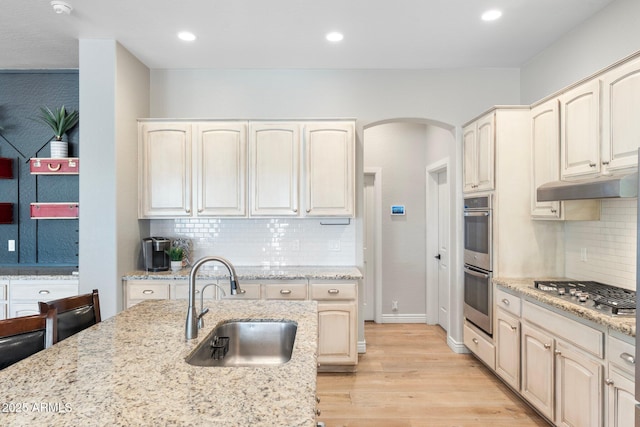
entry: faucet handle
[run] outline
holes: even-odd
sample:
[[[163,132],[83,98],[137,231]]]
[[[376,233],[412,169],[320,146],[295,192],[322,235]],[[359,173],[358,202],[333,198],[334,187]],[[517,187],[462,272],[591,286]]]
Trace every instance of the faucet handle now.
[[[203,316],[209,312],[209,308],[206,308],[198,315],[197,320],[197,329],[201,329],[204,327],[204,323]]]

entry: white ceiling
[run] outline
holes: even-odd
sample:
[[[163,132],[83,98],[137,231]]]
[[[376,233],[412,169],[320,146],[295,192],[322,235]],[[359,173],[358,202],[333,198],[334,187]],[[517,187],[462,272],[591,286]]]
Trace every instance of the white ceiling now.
[[[150,68],[414,68],[518,67],[614,0],[66,0],[74,7],[71,15],[55,15],[49,0],[0,0],[0,69],[78,68],[78,39],[115,39]],[[503,9],[503,17],[498,21],[488,23],[480,20],[481,13],[490,8]],[[344,42],[333,44],[324,39],[325,33],[337,29],[345,34]],[[176,32],[189,29],[199,37],[194,43],[186,43],[177,39]]]

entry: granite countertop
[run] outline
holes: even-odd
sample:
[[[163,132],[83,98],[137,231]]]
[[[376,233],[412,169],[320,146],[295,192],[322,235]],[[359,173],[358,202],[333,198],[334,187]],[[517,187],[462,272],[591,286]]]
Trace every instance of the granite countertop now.
[[[235,268],[238,280],[281,280],[308,279],[353,280],[360,279],[364,276],[357,267],[347,266],[284,266],[274,267],[252,266],[235,266]],[[163,272],[134,271],[126,274],[123,278],[127,280],[142,279],[187,279],[191,268],[185,268],[176,273],[169,271]],[[211,267],[204,265],[198,272],[198,278],[213,278],[220,279],[229,277],[228,272],[224,266],[210,263]]]
[[[635,337],[636,331],[636,324],[635,317],[614,316],[598,312],[596,310],[581,306],[550,295],[535,288],[534,283],[535,280],[547,280],[546,278],[493,278],[493,283],[514,290],[523,295],[544,303],[561,309],[581,318],[588,320],[607,327],[627,335]],[[571,280],[554,278],[549,280]]]
[[[0,371],[1,424],[16,426],[48,425],[65,426],[213,425],[234,426],[315,426],[317,347],[317,304],[313,301],[214,301],[207,303],[211,310],[205,317],[205,327],[194,340],[186,341],[184,337],[187,302],[182,300],[157,300],[143,302],[26,359]],[[299,323],[291,360],[283,365],[268,367],[197,367],[187,364],[184,359],[216,324],[224,320],[250,318],[289,319]]]
[[[45,267],[41,266],[33,267],[20,267],[0,267],[0,280],[17,279],[15,278],[24,279],[77,279],[79,276],[77,267]]]

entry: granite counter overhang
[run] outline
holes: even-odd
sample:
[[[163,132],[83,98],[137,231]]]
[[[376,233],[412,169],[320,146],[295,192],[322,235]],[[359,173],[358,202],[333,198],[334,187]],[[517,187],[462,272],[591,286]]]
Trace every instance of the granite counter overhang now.
[[[598,312],[592,309],[582,307],[576,304],[568,303],[560,298],[556,298],[546,293],[535,288],[534,284],[535,280],[547,280],[544,278],[505,278],[499,277],[493,279],[493,283],[502,287],[513,290],[522,295],[546,304],[560,309],[583,319],[588,320],[624,334],[635,337],[636,331],[636,324],[635,317],[613,316]],[[563,279],[553,278],[557,280],[571,280],[569,279]]]
[[[317,303],[313,301],[213,301],[209,303],[210,311],[205,318],[205,327],[194,340],[186,341],[184,337],[184,325],[187,308],[186,301],[155,300],[143,302],[0,372],[0,399],[8,411],[0,415],[3,425],[45,425],[68,426],[116,425],[121,426],[160,425],[315,426],[317,346]],[[291,360],[283,365],[268,367],[213,368],[188,365],[184,359],[217,323],[225,320],[251,318],[288,319],[299,323]]]
[[[40,266],[36,267],[32,266],[15,266],[10,267],[0,267],[0,280],[23,279],[36,280],[34,279],[49,280],[66,280],[77,279],[79,278],[78,269],[77,267],[54,267]]]
[[[249,280],[294,280],[298,279],[313,280],[356,280],[364,278],[361,272],[357,267],[347,266],[297,266],[275,267],[249,266],[235,266],[238,281]],[[162,272],[134,271],[126,274],[122,279],[126,280],[147,280],[188,279],[190,268],[185,268],[177,272],[168,271]],[[226,268],[215,263],[210,263],[214,268],[201,267],[196,277],[208,279],[219,279],[230,278]]]

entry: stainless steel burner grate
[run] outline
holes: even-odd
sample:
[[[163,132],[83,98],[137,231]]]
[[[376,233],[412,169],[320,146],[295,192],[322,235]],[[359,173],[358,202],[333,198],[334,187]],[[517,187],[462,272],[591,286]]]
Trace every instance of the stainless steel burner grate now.
[[[557,293],[559,295],[563,294],[559,290],[563,289],[567,295],[571,295],[572,288],[576,292],[587,293],[592,301],[597,305],[603,305],[611,308],[611,313],[615,315],[624,313],[627,314],[633,310],[635,313],[636,303],[636,292],[592,281],[535,281],[535,287],[544,291]]]

